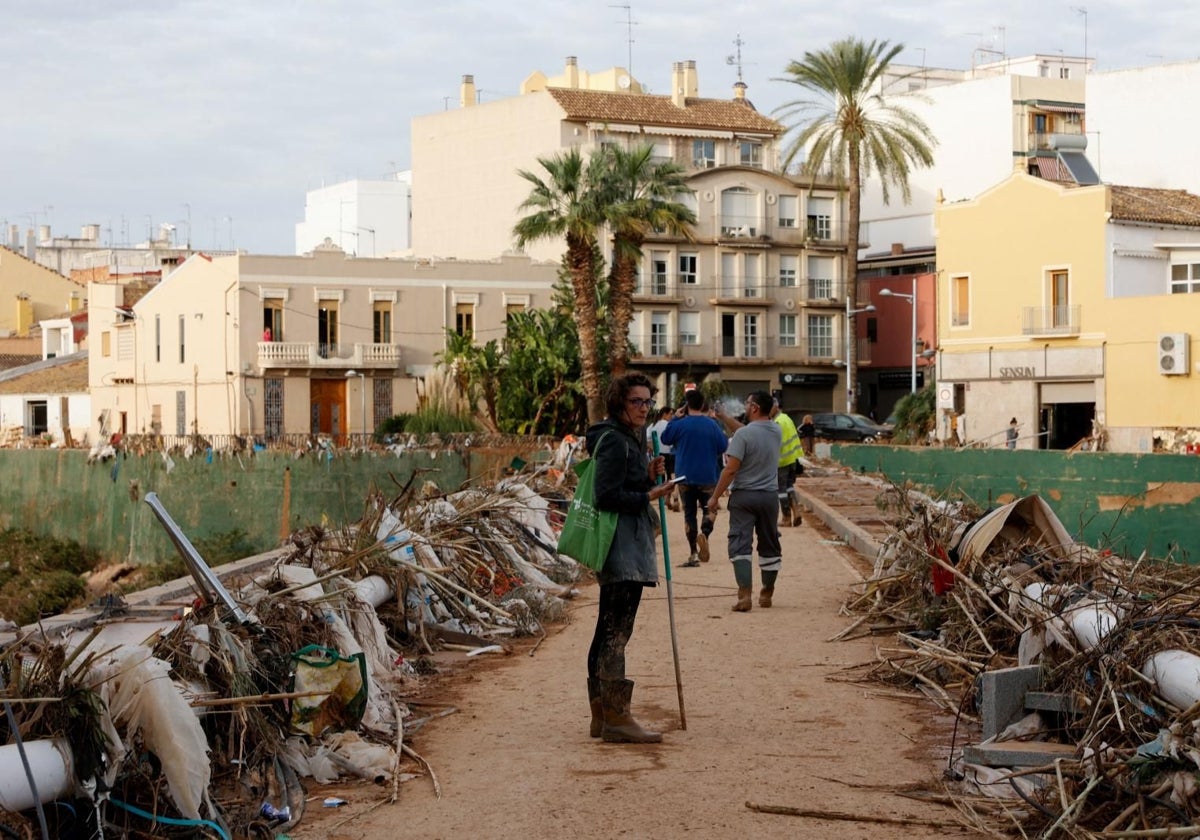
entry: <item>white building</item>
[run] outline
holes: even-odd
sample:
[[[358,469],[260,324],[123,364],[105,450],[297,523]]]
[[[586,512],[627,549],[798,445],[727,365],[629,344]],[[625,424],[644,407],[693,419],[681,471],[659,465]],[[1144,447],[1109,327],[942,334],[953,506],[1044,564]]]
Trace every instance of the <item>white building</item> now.
[[[306,195],[305,220],[296,224],[295,254],[300,255],[308,253],[327,239],[349,254],[366,258],[408,256],[411,244],[411,171],[403,171],[386,180],[351,180],[309,191]]]

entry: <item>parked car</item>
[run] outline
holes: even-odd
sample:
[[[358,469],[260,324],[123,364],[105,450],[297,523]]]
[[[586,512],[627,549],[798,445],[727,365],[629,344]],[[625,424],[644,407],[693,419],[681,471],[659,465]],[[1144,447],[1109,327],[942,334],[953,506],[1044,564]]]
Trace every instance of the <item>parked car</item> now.
[[[867,443],[890,438],[893,432],[893,427],[880,424],[861,414],[836,412],[813,414],[813,419],[817,437],[839,441],[851,441]]]

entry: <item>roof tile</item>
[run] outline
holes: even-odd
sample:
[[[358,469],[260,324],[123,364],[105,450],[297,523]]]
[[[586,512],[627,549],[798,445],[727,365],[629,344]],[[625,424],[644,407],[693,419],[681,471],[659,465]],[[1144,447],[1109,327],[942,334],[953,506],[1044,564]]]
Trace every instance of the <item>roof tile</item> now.
[[[1113,185],[1111,189],[1111,211],[1113,220],[1146,222],[1200,227],[1200,197],[1183,190],[1174,190]]]
[[[701,98],[686,98],[684,108],[677,107],[668,96],[597,91],[551,87],[546,90],[565,111],[568,119],[630,123],[656,126],[752,132],[778,135],[786,131],[783,125],[758,113],[752,106],[738,101]]]

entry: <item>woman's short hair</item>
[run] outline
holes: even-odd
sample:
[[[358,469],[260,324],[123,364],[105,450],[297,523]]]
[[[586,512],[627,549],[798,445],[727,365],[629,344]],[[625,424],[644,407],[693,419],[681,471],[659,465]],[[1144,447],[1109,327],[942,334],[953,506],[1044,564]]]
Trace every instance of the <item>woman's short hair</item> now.
[[[643,387],[648,388],[652,397],[657,393],[657,388],[645,374],[639,373],[629,373],[611,380],[606,393],[606,405],[608,416],[614,419],[619,419],[625,411],[625,401],[632,389],[636,387]]]

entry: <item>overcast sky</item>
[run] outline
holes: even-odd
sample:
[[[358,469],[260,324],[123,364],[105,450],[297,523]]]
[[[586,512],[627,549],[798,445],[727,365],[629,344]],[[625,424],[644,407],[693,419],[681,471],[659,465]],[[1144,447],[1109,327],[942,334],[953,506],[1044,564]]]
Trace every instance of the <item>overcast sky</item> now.
[[[630,8],[606,2],[458,0],[49,0],[0,5],[0,80],[5,98],[0,133],[0,221],[25,227],[50,223],[57,235],[78,236],[81,224],[100,223],[104,242],[143,242],[151,228],[174,223],[183,242],[190,213],[192,245],[203,248],[239,247],[256,253],[291,253],[307,190],[351,178],[378,178],[409,165],[409,119],[457,105],[460,75],[473,74],[483,102],[516,94],[521,81],[535,69],[557,76],[569,54],[587,71],[631,64],[632,74],[654,93],[668,93],[671,62],[696,59],[701,96],[727,97],[736,78],[734,38],[740,33],[748,97],[767,114],[796,90],[773,80],[790,60],[847,35],[903,43],[905,64],[966,68],[978,48],[1020,56],[1035,53],[1082,55],[1085,47],[1102,71],[1199,57],[1200,23],[1192,0],[1109,0],[1080,6],[1054,0],[909,0],[800,3],[777,0],[628,0]]]

